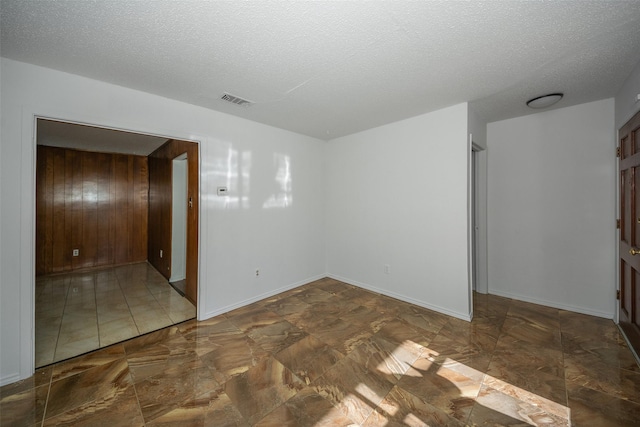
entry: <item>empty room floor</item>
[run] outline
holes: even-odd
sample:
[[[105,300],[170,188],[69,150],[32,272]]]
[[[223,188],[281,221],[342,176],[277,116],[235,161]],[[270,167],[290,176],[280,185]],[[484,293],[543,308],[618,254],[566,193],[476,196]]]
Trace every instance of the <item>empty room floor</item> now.
[[[39,277],[36,281],[36,300],[35,304],[36,324],[36,368],[72,357],[196,317],[196,308],[172,288],[164,277],[148,263],[140,263],[91,271]]]
[[[235,425],[287,426],[346,425],[382,426],[419,425],[442,426],[486,425],[605,426],[637,425],[640,416],[640,370],[613,321],[488,295],[475,295],[474,320],[470,323],[332,280],[324,279],[205,321],[189,321],[38,370],[32,378],[0,388],[2,425],[206,426]]]

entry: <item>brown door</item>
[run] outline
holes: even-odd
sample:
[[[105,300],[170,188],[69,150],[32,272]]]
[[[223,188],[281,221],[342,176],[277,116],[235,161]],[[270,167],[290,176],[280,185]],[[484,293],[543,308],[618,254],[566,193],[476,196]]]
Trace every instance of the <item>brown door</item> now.
[[[619,245],[620,267],[619,323],[621,327],[637,354],[640,354],[640,211],[640,113],[638,113],[626,124],[619,130],[620,154],[619,166],[620,172],[620,241]]]

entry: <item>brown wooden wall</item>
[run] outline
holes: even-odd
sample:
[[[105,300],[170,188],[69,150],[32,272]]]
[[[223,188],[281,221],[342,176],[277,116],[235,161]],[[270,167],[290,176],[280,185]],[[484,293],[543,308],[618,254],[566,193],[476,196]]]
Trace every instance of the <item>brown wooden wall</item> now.
[[[199,176],[198,165],[198,147],[196,143],[176,140],[170,140],[149,156],[149,208],[148,261],[169,280],[171,275],[172,193],[172,163],[173,159],[187,152],[188,178],[188,196],[192,201],[192,206],[187,209],[187,238],[186,297],[195,303],[197,299],[198,243],[198,180]],[[160,250],[164,251],[161,259]]]
[[[98,153],[43,146],[38,146],[36,181],[36,274],[40,275],[92,267],[116,265],[147,260],[147,237],[149,177],[147,157],[120,154]],[[79,256],[72,257],[72,249],[79,249]]]

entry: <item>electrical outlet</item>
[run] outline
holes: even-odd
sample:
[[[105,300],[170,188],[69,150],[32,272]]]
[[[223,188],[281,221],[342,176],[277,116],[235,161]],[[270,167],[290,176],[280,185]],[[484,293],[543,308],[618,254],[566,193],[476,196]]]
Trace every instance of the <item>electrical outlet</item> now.
[[[163,258],[163,250],[160,250],[160,254],[159,252],[160,258]]]
[[[72,256],[75,257],[79,256],[79,249],[73,249],[72,252]]]
[[[257,276],[261,275],[260,274],[260,273],[259,269],[256,269],[255,274]]]
[[[386,274],[390,274],[390,266],[388,265],[384,265],[384,273]]]

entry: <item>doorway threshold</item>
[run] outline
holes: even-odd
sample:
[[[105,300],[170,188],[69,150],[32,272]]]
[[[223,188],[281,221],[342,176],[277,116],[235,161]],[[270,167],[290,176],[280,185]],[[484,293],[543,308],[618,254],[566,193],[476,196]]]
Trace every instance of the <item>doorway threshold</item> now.
[[[186,285],[186,279],[185,279],[169,283],[172,287],[177,292],[183,297],[185,297]]]

